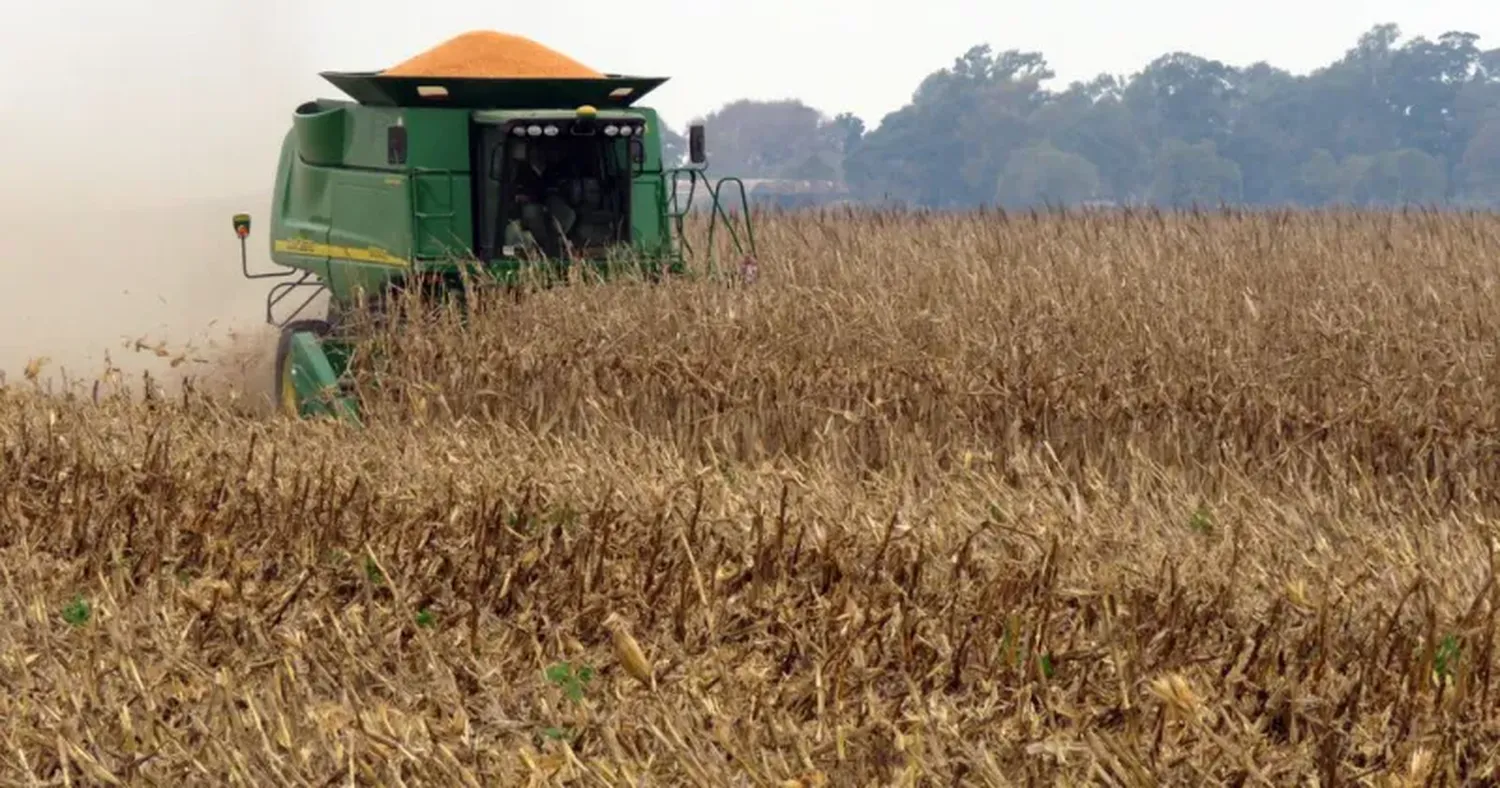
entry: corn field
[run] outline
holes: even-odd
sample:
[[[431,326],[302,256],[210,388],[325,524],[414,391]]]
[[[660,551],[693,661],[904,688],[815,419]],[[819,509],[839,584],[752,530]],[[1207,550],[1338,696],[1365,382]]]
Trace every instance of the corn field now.
[[[942,785],[1462,785],[1494,783],[1500,758],[1495,519],[1500,512],[1500,218],[1449,213],[1104,213],[1061,216],[848,212],[760,216],[760,280],[592,284],[491,297],[372,331],[357,359],[364,426],[265,417],[215,389],[128,397],[114,381],[66,395],[14,380],[0,388],[0,720],[0,780],[6,784],[935,786]]]

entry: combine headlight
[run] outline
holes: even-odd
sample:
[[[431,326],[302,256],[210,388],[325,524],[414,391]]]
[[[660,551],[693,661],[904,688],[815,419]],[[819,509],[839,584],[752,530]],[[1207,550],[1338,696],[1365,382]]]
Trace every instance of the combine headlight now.
[[[513,129],[513,135],[520,137],[525,136],[526,132],[525,127],[517,125]]]
[[[546,136],[551,137],[557,136],[559,133],[559,128],[554,125],[549,125],[545,127],[544,132]]]
[[[619,127],[612,125],[608,125],[603,130],[605,135],[611,137],[615,136],[620,132]]]
[[[629,136],[634,133],[634,128],[628,125],[622,125],[619,133],[623,136]]]
[[[528,127],[527,132],[531,137],[540,137],[543,133],[543,128],[539,125],[532,125]]]

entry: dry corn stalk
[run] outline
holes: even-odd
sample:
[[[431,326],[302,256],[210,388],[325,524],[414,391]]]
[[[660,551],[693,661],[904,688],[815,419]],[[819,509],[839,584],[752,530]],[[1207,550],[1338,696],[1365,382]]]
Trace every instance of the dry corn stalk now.
[[[617,614],[612,612],[606,617],[603,624],[610,634],[615,655],[628,674],[648,688],[655,692],[656,686],[653,668],[635,639],[631,634],[625,620]]]

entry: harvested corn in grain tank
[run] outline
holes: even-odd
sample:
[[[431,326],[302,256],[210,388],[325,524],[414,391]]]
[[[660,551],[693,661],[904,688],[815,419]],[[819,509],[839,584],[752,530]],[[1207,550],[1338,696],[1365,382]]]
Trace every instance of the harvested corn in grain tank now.
[[[490,31],[472,31],[455,37],[423,53],[384,71],[384,75],[399,76],[499,78],[601,78],[602,74],[577,61],[525,37]]]

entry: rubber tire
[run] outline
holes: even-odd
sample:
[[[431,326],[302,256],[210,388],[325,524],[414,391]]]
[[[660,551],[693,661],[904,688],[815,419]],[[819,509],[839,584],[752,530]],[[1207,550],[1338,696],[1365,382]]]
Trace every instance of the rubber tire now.
[[[288,387],[290,383],[289,352],[292,336],[299,332],[311,332],[321,339],[331,333],[331,325],[328,321],[320,319],[304,319],[294,321],[283,327],[279,336],[275,360],[273,391],[278,411],[291,418],[301,418],[293,393],[289,396]]]

